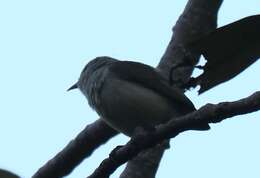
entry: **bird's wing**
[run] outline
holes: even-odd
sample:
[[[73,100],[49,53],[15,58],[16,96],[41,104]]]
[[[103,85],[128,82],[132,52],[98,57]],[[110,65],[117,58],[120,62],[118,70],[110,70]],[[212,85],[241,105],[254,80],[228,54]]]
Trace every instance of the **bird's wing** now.
[[[116,76],[121,78],[121,79],[130,81],[142,86],[143,87],[151,89],[163,96],[167,97],[171,101],[179,106],[181,111],[185,113],[191,112],[195,110],[196,110],[194,106],[190,100],[179,90],[176,88],[171,87],[167,84],[167,80],[162,77],[155,69],[147,65],[141,63],[128,61],[119,61],[112,63],[109,67],[109,71],[116,75]]]

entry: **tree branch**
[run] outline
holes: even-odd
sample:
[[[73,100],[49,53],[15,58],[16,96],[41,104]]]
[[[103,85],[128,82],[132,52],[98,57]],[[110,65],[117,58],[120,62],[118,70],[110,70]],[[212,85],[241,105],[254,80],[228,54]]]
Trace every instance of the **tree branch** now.
[[[223,0],[210,1],[206,0],[189,0],[189,1],[183,13],[180,17],[173,30],[174,33],[165,53],[162,58],[158,68],[165,76],[169,76],[171,67],[180,63],[184,60],[184,54],[180,46],[185,42],[208,32],[216,28],[216,19],[218,10]],[[114,130],[105,124],[102,120],[99,120],[88,126],[58,154],[48,162],[34,174],[33,178],[38,178],[47,177],[56,178],[65,176],[71,172],[82,160],[91,155],[94,150],[117,134]],[[122,174],[120,178],[126,178],[126,175],[130,175],[130,171],[136,172],[138,168],[142,167],[142,171],[146,170],[143,166],[139,166],[138,162],[140,163],[149,161],[151,164],[151,168],[155,174],[160,160],[167,146],[161,144],[162,148],[158,146],[154,152],[150,151],[150,155],[146,153],[144,157],[140,157],[139,162],[137,157],[134,162],[130,161],[126,170],[129,174]],[[180,68],[173,75],[174,81],[179,81],[179,77],[183,81],[189,77],[193,69]],[[139,172],[142,178],[144,174],[143,174]],[[155,177],[151,175],[147,178]]]
[[[94,150],[98,147],[106,142],[111,138],[117,134],[117,132],[111,128],[100,119],[87,126],[82,132],[78,134],[76,138],[69,143],[63,150],[50,160],[33,175],[32,178],[58,178],[63,177],[69,174],[79,163],[83,161],[83,159],[91,155]]]
[[[209,123],[217,123],[222,121],[222,120],[236,116],[253,112],[260,110],[260,90],[252,95],[246,98],[233,102],[224,102],[217,104],[207,104],[196,111],[186,115],[178,118],[174,118],[167,123],[162,125],[158,126],[154,132],[147,132],[143,131],[132,137],[130,141],[124,146],[118,149],[113,150],[108,158],[103,161],[93,174],[87,178],[106,178],[110,176],[118,167],[134,157],[143,150],[154,146],[158,143],[166,139],[172,138],[176,136],[180,133],[184,131],[190,130],[194,124]]]
[[[143,177],[148,178],[155,177],[155,175],[159,167],[160,162],[165,150],[169,148],[169,140],[166,140],[161,143],[149,149],[143,151],[134,158],[129,161],[125,169],[120,176],[120,178],[141,178]]]
[[[199,55],[194,55],[195,57],[189,66],[183,67],[176,67],[172,73],[170,72],[173,67],[186,62],[185,59],[185,53],[188,49],[183,49],[183,44],[193,40],[215,29],[217,25],[217,14],[223,0],[217,0],[213,1],[205,0],[189,0],[186,6],[184,11],[173,28],[173,34],[169,44],[158,66],[159,71],[167,78],[171,78],[176,86],[180,87],[189,80],[195,64],[196,64],[199,58]],[[160,145],[154,148],[149,149],[148,152],[144,152],[138,155],[134,160],[130,160],[127,165],[120,178],[151,178],[155,177],[158,167],[160,161],[163,155],[164,151],[168,148],[163,145]]]
[[[209,0],[189,0],[182,15],[179,18],[176,24],[173,28],[173,35],[169,44],[158,66],[158,68],[166,77],[170,76],[171,68],[177,66],[186,62],[186,51],[190,49],[185,49],[183,45],[196,39],[216,29],[217,25],[217,17],[218,11],[223,1],[224,0],[207,1]],[[194,66],[198,62],[200,54],[194,54],[193,61],[189,61],[189,65],[186,65],[186,67],[177,67],[172,74],[171,78],[174,80],[176,85],[180,86],[188,81],[192,73]]]

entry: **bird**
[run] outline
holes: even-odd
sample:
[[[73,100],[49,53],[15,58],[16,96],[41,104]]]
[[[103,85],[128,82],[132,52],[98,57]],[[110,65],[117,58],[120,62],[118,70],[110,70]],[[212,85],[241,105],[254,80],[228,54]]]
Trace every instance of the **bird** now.
[[[142,63],[130,61],[122,61],[106,56],[101,56],[93,59],[84,67],[77,82],[68,89],[67,91],[78,88],[87,99],[88,103],[109,126],[118,131],[126,135],[131,137],[137,127],[148,128],[153,128],[170,120],[189,113],[195,111],[196,109],[191,101],[180,90],[169,85],[167,79],[160,74],[156,69],[148,65]],[[206,130],[210,129],[208,123],[204,123],[192,126],[192,130]]]

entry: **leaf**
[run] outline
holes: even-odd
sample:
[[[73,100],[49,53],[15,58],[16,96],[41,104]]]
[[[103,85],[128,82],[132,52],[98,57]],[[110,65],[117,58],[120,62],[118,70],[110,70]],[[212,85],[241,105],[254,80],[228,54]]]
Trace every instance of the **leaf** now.
[[[201,86],[199,92],[200,94],[214,87],[219,84],[227,81],[231,79],[243,71],[257,60],[260,56],[260,15],[256,15],[247,17],[235,22],[219,28],[198,40],[189,45],[190,47],[203,55],[208,62],[203,67],[204,71],[201,75],[196,78],[196,84]]]

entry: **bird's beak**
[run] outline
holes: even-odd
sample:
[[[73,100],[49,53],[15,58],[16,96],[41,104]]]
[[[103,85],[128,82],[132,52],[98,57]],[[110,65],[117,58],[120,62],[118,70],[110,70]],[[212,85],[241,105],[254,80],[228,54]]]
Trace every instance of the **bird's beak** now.
[[[78,88],[78,83],[76,83],[70,87],[67,91],[68,91]]]

